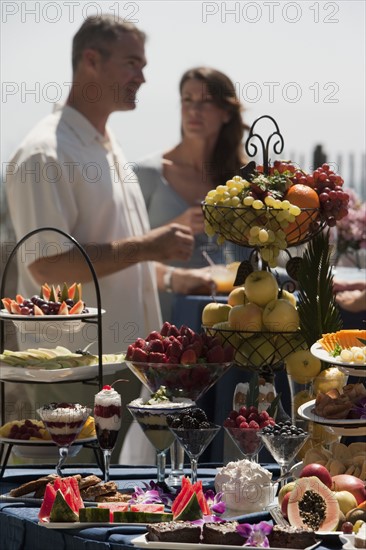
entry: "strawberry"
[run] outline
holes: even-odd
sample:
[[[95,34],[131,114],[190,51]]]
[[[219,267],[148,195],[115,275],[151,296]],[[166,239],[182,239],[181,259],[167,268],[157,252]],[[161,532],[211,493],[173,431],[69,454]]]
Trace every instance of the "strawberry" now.
[[[154,340],[161,340],[163,339],[162,335],[158,332],[157,331],[153,331],[147,336],[146,341],[148,342]]]
[[[146,349],[147,349],[147,351],[151,353],[152,352],[164,353],[164,346],[162,341],[161,340],[153,339],[154,340],[150,340],[148,345]]]
[[[171,329],[171,325],[170,323],[166,321],[163,325],[160,331],[160,334],[163,336],[167,336],[169,333],[170,327]]]
[[[145,340],[141,338],[137,338],[137,339],[134,344],[135,348],[145,349],[146,345],[146,341]]]
[[[127,349],[126,355],[126,359],[129,360],[132,358],[134,350],[135,350],[135,346],[134,344],[130,344]]]
[[[164,353],[152,352],[148,354],[148,362],[155,363],[164,363],[165,361],[165,355]]]
[[[149,360],[148,355],[145,351],[140,348],[135,347],[133,351],[132,357],[131,360],[133,361],[142,362],[146,362]]]
[[[185,365],[194,364],[197,362],[197,357],[195,351],[192,349],[186,349],[182,354],[180,359],[180,363]]]

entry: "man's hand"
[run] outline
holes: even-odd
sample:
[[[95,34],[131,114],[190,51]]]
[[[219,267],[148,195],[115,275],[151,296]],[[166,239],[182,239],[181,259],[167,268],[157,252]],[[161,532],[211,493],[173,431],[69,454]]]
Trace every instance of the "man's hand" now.
[[[168,225],[162,226],[152,230],[144,236],[144,245],[146,260],[164,261],[171,260],[178,260],[185,261],[189,260],[192,254],[194,245],[194,238],[189,227],[182,225],[173,223]]]

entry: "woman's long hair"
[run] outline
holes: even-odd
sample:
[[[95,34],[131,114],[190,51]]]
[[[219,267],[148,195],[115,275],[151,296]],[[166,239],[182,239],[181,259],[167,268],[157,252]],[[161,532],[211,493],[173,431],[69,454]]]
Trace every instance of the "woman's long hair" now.
[[[249,128],[243,121],[242,114],[244,108],[237,97],[234,85],[230,79],[223,73],[217,70],[207,67],[197,67],[186,71],[180,80],[179,89],[181,94],[184,83],[188,80],[195,79],[205,83],[215,105],[230,113],[230,120],[223,125],[218,137],[209,166],[205,170],[216,183],[224,183],[229,179],[238,174],[239,168],[247,162],[242,145],[244,131]]]

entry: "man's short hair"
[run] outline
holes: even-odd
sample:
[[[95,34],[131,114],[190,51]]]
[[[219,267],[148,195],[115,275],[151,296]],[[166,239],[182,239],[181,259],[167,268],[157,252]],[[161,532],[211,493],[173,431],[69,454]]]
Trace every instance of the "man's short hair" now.
[[[82,56],[82,52],[87,48],[98,50],[107,60],[110,54],[108,46],[114,44],[124,33],[134,33],[144,42],[146,38],[145,33],[139,30],[133,23],[124,21],[123,19],[111,14],[103,14],[101,15],[91,16],[86,19],[74,37],[72,49],[72,67],[74,72]]]

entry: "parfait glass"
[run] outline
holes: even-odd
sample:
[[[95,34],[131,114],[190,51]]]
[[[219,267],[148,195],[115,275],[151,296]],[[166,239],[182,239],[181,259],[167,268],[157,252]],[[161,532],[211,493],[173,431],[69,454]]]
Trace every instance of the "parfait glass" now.
[[[174,441],[174,434],[169,430],[167,422],[167,417],[189,409],[196,405],[192,402],[169,402],[162,401],[161,403],[157,402],[151,405],[146,403],[140,398],[128,404],[127,408],[133,417],[138,423],[145,435],[156,450],[157,472],[157,482],[161,484],[165,484],[165,477],[166,455],[169,448]]]
[[[191,468],[191,481],[193,485],[197,480],[197,470],[199,457],[205,450],[217,434],[221,428],[221,425],[212,424],[207,428],[175,428],[169,427],[169,429],[179,441],[190,458]]]
[[[121,395],[110,386],[105,386],[99,393],[95,395],[94,406],[94,417],[97,439],[103,454],[104,466],[104,482],[110,481],[110,465],[111,455],[117,440],[121,424],[121,412],[122,410]]]
[[[290,465],[309,436],[307,432],[294,433],[290,434],[286,433],[264,433],[263,431],[259,433],[266,448],[272,455],[280,467],[280,487],[286,484],[287,479],[289,472]]]
[[[82,429],[87,419],[91,412],[91,409],[79,404],[71,403],[51,403],[43,406],[37,411],[52,439],[59,449],[59,460],[56,466],[57,475],[61,477],[62,473],[61,469],[67,458],[70,446],[75,440]]]

